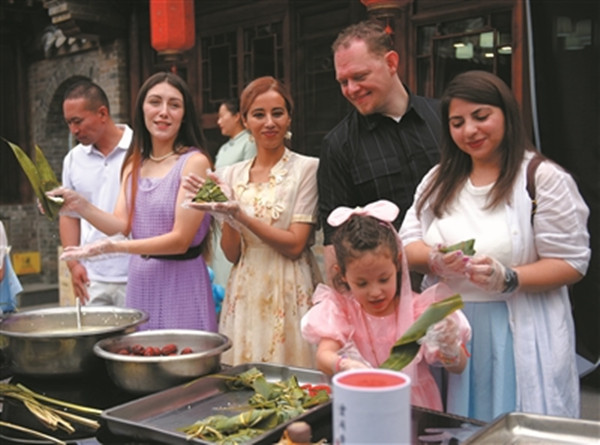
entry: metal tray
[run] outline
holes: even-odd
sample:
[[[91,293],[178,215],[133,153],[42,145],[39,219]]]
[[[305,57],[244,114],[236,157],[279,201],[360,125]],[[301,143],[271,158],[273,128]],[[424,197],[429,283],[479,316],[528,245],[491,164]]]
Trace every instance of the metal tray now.
[[[572,445],[579,444],[600,444],[600,422],[588,420],[583,420],[550,416],[521,413],[509,413],[499,418],[464,441],[461,445],[476,444],[496,444],[533,445],[568,444]]]
[[[103,411],[101,416],[111,433],[130,437],[140,440],[150,440],[163,443],[187,445],[191,443],[200,444],[213,444],[199,439],[187,440],[185,434],[177,430],[208,416],[216,414],[234,415],[244,410],[223,409],[229,406],[241,405],[247,402],[253,391],[231,391],[226,388],[224,380],[209,375],[198,379]],[[324,374],[315,370],[260,363],[249,363],[224,370],[219,374],[235,375],[254,367],[260,370],[268,381],[286,380],[292,375],[296,376],[300,384],[329,384],[329,378]],[[309,422],[331,415],[331,401],[312,408],[296,418],[271,430],[247,443],[250,444],[273,443],[278,441],[286,426],[293,421],[302,420]]]

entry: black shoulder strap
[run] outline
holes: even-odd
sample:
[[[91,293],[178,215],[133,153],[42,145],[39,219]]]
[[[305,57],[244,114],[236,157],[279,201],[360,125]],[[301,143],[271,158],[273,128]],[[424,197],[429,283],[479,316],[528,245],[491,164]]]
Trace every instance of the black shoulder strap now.
[[[536,212],[537,207],[535,179],[535,173],[539,165],[544,159],[542,156],[536,155],[529,161],[527,168],[527,186],[526,184],[527,191],[532,202],[531,219],[531,224],[533,224],[533,219]]]

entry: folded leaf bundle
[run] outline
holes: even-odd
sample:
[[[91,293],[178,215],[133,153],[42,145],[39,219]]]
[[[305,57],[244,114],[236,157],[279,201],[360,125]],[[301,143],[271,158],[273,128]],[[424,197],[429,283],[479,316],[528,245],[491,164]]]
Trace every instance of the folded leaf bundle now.
[[[197,192],[193,200],[195,202],[224,202],[228,201],[228,199],[216,182],[211,179],[206,179],[204,183]]]
[[[60,186],[55,174],[39,146],[35,146],[34,160],[32,161],[24,151],[17,145],[6,140],[5,141],[11,148],[28,179],[32,187],[35,194],[43,208],[45,215],[52,220],[57,217],[62,203],[56,200],[50,198],[44,193]]]
[[[419,351],[420,345],[418,342],[426,333],[428,328],[440,321],[453,312],[462,308],[464,304],[460,295],[456,294],[438,302],[431,304],[415,322],[411,325],[397,342],[393,345],[389,358],[379,367],[393,370],[400,371],[412,361]]]
[[[453,251],[460,250],[464,253],[463,254],[471,256],[475,254],[476,252],[474,248],[475,239],[471,239],[463,241],[452,245],[440,248],[440,252],[444,253],[448,253]]]
[[[241,413],[232,416],[216,415],[207,417],[192,424],[178,429],[187,435],[188,439],[197,438],[225,444],[234,444],[243,443],[263,433],[299,416],[311,407],[329,401],[329,394],[325,391],[319,391],[316,395],[311,395],[299,385],[297,377],[293,374],[286,380],[271,382],[267,380],[262,372],[254,367],[236,376],[229,376],[216,374],[212,377],[222,378],[226,380],[226,386],[231,390],[253,389],[254,393],[248,400],[246,405],[235,406],[234,409],[244,409]]]

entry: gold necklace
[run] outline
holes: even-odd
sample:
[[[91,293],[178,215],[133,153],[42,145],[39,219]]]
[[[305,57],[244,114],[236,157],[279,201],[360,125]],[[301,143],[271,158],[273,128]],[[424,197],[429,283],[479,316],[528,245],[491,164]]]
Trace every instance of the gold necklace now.
[[[158,157],[156,157],[151,154],[149,154],[149,158],[153,161],[156,162],[160,162],[177,153],[177,152],[173,150],[165,155]]]

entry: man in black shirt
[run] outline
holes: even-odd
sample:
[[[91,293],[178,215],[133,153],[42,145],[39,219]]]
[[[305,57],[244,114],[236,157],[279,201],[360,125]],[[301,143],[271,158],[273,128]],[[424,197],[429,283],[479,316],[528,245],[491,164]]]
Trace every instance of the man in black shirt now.
[[[355,108],[335,127],[325,136],[321,151],[318,175],[320,219],[324,229],[324,245],[329,245],[333,229],[325,222],[329,213],[338,206],[357,207],[381,199],[387,199],[397,204],[401,211],[394,223],[395,228],[399,228],[405,213],[411,204],[416,186],[424,175],[439,159],[438,141],[441,127],[437,100],[412,95],[397,75],[399,56],[393,49],[391,38],[379,24],[367,21],[350,26],[341,32],[332,46],[336,74],[342,93]]]

